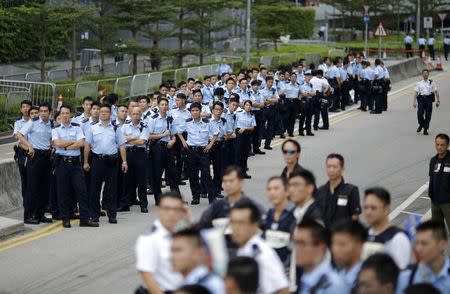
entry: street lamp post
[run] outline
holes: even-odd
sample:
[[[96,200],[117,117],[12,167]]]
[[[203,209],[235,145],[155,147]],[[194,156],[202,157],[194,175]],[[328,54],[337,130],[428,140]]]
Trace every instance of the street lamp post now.
[[[365,20],[365,48],[365,57],[368,58],[368,18],[366,22]],[[364,5],[365,16],[368,17],[369,10],[370,6],[368,5]]]
[[[251,33],[250,29],[251,21],[251,1],[253,0],[247,0],[246,22],[246,29],[245,52],[245,61],[247,65],[247,67],[250,61],[250,55]]]
[[[421,25],[421,19],[420,21],[421,15],[420,11],[421,1],[419,0],[417,0],[417,7],[416,24],[416,39],[417,41],[420,37]]]

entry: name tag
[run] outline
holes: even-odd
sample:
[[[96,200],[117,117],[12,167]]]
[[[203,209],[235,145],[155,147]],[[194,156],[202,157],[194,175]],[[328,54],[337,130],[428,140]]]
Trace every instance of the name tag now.
[[[445,166],[443,170],[443,172],[449,173],[450,171],[450,166]]]
[[[434,172],[439,172],[441,165],[441,163],[438,163],[434,165]]]
[[[231,228],[229,220],[229,218],[216,218],[218,219],[214,219],[212,222],[213,227],[219,230],[225,234],[231,234]]]
[[[337,205],[340,206],[346,206],[348,202],[348,196],[346,195],[339,195],[338,198]]]
[[[281,231],[267,230],[265,234],[266,243],[272,248],[277,249],[281,248],[286,247],[289,245],[290,239],[290,234],[286,232]]]

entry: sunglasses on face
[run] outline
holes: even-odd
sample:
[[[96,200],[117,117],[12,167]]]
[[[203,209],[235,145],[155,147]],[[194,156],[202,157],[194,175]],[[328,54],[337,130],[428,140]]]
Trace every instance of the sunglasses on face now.
[[[293,154],[297,153],[297,150],[291,149],[285,149],[287,150],[282,150],[283,154],[289,155],[293,155]]]

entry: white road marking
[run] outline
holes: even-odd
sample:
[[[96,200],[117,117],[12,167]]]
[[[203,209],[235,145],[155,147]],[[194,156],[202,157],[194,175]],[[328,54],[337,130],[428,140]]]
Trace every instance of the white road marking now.
[[[419,197],[419,198],[427,200],[430,200],[430,198],[426,196],[423,196]]]
[[[427,190],[428,186],[428,182],[427,182],[416,191],[403,202],[392,211],[389,215],[389,219],[392,220],[394,219],[419,197]]]
[[[405,211],[401,211],[401,213],[405,214],[418,216],[422,217],[425,215],[418,213]]]
[[[421,219],[421,222],[423,222],[431,219],[431,209],[429,209],[423,216]]]

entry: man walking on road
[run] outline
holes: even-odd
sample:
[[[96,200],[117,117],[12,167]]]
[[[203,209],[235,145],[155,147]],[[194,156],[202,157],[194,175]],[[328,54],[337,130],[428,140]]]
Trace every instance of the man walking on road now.
[[[444,219],[448,226],[450,223],[450,153],[448,149],[449,147],[449,135],[440,133],[435,137],[435,146],[437,153],[430,161],[429,170],[429,195],[431,202],[432,220],[444,223]]]
[[[433,80],[429,79],[429,71],[425,68],[422,73],[423,80],[417,83],[415,88],[415,92],[413,100],[413,107],[415,108],[418,106],[417,114],[419,126],[417,130],[418,133],[423,130],[423,135],[428,135],[429,124],[431,119],[433,104],[434,101],[439,108],[440,102],[440,97],[437,88],[436,84]]]

